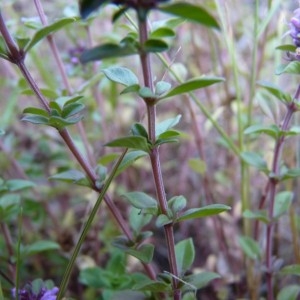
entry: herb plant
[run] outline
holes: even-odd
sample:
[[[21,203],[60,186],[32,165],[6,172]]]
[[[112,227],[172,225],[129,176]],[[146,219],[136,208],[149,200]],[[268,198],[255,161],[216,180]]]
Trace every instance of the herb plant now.
[[[266,81],[273,66],[265,57],[270,42],[280,38],[269,33],[274,29],[272,22],[278,12],[288,9],[278,1],[268,1],[267,5],[256,1],[253,5],[247,4],[244,9],[251,11],[252,33],[238,32],[241,26],[222,1],[189,2],[161,0],[85,0],[62,7],[62,17],[49,21],[41,1],[35,0],[33,6],[39,18],[27,17],[19,24],[18,0],[12,7],[8,0],[0,11],[0,59],[4,68],[1,137],[0,141],[2,176],[0,183],[0,222],[1,228],[0,299],[237,299],[297,299],[300,291],[299,281],[299,225],[296,180],[299,176],[297,149],[289,140],[295,140],[300,131],[294,118],[299,108],[299,87],[291,94],[296,83],[291,81],[284,90],[279,87],[281,82]],[[276,58],[287,60],[275,70],[277,75],[293,77],[299,75],[299,42],[300,22],[298,9],[286,28],[275,28],[284,35],[286,29],[294,44],[277,46]],[[292,243],[291,260],[285,252],[288,243]],[[287,156],[288,149],[295,156],[295,162]],[[242,46],[244,36],[251,49]],[[285,231],[290,234],[286,244],[283,238]],[[266,18],[260,15],[261,9],[267,12]],[[20,124],[15,110],[22,115]],[[243,54],[245,59],[246,73],[242,61]]]

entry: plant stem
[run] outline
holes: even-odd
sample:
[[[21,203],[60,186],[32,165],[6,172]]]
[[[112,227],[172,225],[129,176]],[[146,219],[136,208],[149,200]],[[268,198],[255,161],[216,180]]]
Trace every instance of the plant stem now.
[[[74,143],[67,129],[65,128],[59,131],[58,131],[60,135],[80,165],[86,173],[92,184],[92,188],[99,192],[99,188],[97,188],[96,183],[97,177],[95,172],[86,159],[82,155]],[[118,209],[107,195],[104,200],[112,214],[115,218],[120,227],[126,235],[127,237],[131,239],[130,231],[127,224],[121,215]],[[35,93],[38,98],[44,105],[47,110],[50,111],[50,108],[46,100],[40,91],[34,80],[23,62],[19,63],[19,67],[24,76]]]
[[[281,135],[278,139],[275,146],[271,172],[273,176],[269,178],[269,193],[268,214],[269,222],[267,226],[266,237],[266,267],[267,273],[266,273],[268,300],[274,300],[273,281],[272,256],[274,233],[274,209],[276,192],[276,188],[279,182],[280,171],[279,169],[280,165],[281,155],[283,148],[285,139],[285,135]],[[295,104],[296,103],[292,102],[287,105],[287,112],[284,118],[281,129],[283,132],[287,131],[292,117],[294,113],[297,109]],[[295,99],[297,99],[299,95],[300,89],[300,84],[299,86],[296,95]]]
[[[19,50],[18,46],[10,34],[7,28],[1,13],[1,8],[0,10],[0,31],[4,39],[9,53],[8,54],[11,61],[11,62],[16,63],[16,62],[24,59],[24,54],[23,52]]]
[[[92,225],[94,219],[109,187],[111,183],[114,178],[119,166],[123,159],[127,151],[124,151],[118,160],[105,183],[93,208],[89,215],[87,222],[84,225],[82,230],[78,241],[72,254],[70,261],[69,261],[63,277],[57,298],[59,300],[64,294],[75,263],[77,257],[84,241]]]
[[[167,215],[168,206],[162,174],[159,155],[159,151],[158,147],[154,147],[149,153],[152,168],[152,172],[155,184],[156,192],[161,211],[161,213]],[[175,241],[174,237],[173,224],[169,224],[164,226],[165,235],[167,244],[170,269],[172,274],[173,292],[174,300],[181,300],[181,292],[178,287],[178,275],[179,277],[177,266],[175,250]],[[147,106],[148,124],[148,132],[149,138],[154,146],[156,138],[155,136],[156,108],[155,99],[146,98],[148,99],[144,99]],[[149,88],[154,92],[153,78],[149,55],[145,52],[141,50],[140,55],[141,63],[145,86]],[[143,48],[143,44],[147,41],[148,33],[147,22],[139,20],[139,33],[141,48]]]

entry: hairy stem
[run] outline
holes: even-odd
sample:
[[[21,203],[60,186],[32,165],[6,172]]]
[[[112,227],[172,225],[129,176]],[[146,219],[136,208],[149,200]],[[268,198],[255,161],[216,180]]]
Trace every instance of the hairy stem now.
[[[155,184],[156,192],[161,211],[163,214],[167,214],[168,207],[165,190],[161,169],[158,147],[154,147],[150,153],[150,159],[152,168],[152,172]],[[173,276],[172,278],[173,286],[173,293],[174,300],[181,300],[181,293],[178,287],[178,276],[179,276],[177,267],[175,251],[175,241],[174,237],[173,224],[169,224],[164,226],[165,235],[167,244],[170,269]],[[148,124],[148,133],[150,141],[154,144],[156,139],[155,134],[156,110],[155,99],[146,98],[148,99],[144,99],[147,106]],[[149,88],[154,92],[153,78],[149,55],[145,52],[141,50],[140,57],[141,63],[145,86]],[[148,30],[146,21],[139,20],[139,34],[141,47],[144,44],[148,37]]]

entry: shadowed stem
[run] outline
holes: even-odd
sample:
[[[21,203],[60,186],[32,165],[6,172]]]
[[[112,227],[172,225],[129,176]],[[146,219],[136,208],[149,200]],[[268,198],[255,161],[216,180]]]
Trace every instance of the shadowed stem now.
[[[157,197],[161,211],[161,213],[167,215],[168,206],[166,196],[162,175],[158,147],[154,147],[150,152],[150,158]],[[172,274],[173,292],[173,296],[174,300],[181,300],[181,292],[178,286],[178,278],[179,276],[177,266],[175,250],[175,241],[174,237],[173,224],[166,224],[164,228],[168,251],[168,255],[170,270]],[[156,112],[156,108],[155,99],[149,98],[145,98],[144,100],[147,106],[148,124],[148,132],[149,138],[154,146],[156,139],[155,134]],[[149,55],[145,52],[141,50],[140,57],[141,63],[145,86],[149,88],[154,92],[153,79]],[[139,31],[140,43],[142,48],[148,37],[148,30],[146,21],[139,20]]]

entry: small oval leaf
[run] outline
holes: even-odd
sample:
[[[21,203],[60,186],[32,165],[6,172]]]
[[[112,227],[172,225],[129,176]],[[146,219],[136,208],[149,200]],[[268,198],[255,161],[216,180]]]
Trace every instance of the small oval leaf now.
[[[221,204],[211,204],[213,205],[209,205],[199,208],[190,209],[183,213],[176,221],[178,222],[191,219],[200,218],[201,218],[218,214],[231,209],[229,206]]]
[[[103,69],[102,71],[108,79],[109,79],[114,82],[119,83],[123,85],[128,87],[137,85],[139,83],[138,80],[137,76],[130,70],[126,68],[122,67],[109,67],[111,68]]]
[[[217,77],[201,77],[199,78],[195,78],[188,81],[179,85],[180,86],[175,87],[166,94],[159,98],[163,99],[167,98],[186,93],[202,88],[212,85],[216,83],[223,82],[225,78]]]
[[[219,29],[219,26],[217,22],[213,16],[207,12],[204,8],[188,3],[182,2],[178,2],[180,3],[175,3],[168,5],[159,7],[158,9],[163,12],[178,16],[186,19],[190,21],[193,21],[205,26],[214,28]]]

